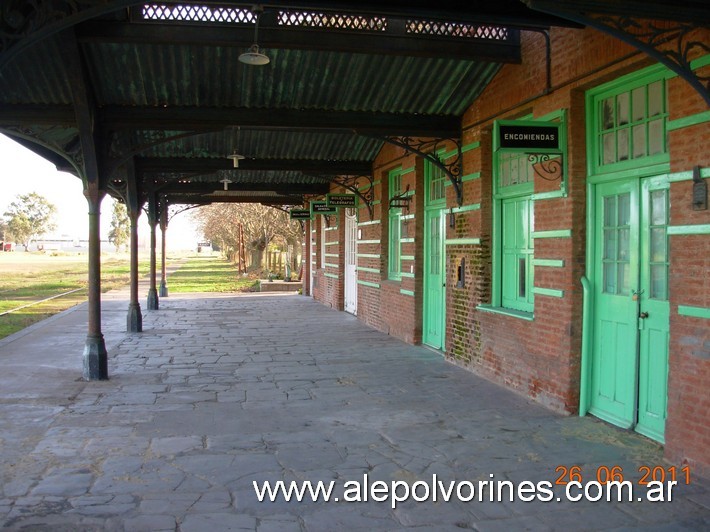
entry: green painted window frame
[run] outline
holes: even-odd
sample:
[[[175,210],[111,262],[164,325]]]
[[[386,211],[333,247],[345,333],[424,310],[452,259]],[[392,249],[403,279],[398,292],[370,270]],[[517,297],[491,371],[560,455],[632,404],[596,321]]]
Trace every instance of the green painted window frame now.
[[[424,169],[425,197],[425,203],[426,207],[438,207],[445,206],[446,202],[446,187],[449,181],[444,171],[436,166],[430,160],[425,160]],[[432,198],[431,189],[435,182],[440,189],[441,196],[437,198]],[[438,151],[434,155],[441,161],[445,154],[443,149]]]
[[[402,219],[401,208],[388,208],[388,279],[397,281],[401,280],[401,227]],[[402,167],[389,171],[388,178],[388,200],[402,193],[401,179],[403,172]]]
[[[566,110],[559,110],[538,119],[496,121],[494,125],[493,138],[493,210],[492,269],[492,288],[490,310],[500,309],[509,315],[526,319],[532,319],[534,312],[534,214],[535,210],[534,187],[534,178],[525,182],[500,187],[503,165],[511,165],[511,156],[519,155],[521,160],[525,160],[528,153],[542,153],[562,156],[562,176],[560,180],[560,190],[556,193],[563,197],[567,195],[567,175]],[[544,125],[555,125],[558,129],[559,149],[541,149],[501,148],[499,144],[499,129],[501,125],[537,126]],[[504,212],[508,211],[510,216],[509,206],[516,205],[515,209],[518,214],[526,214],[527,225],[518,236],[520,241],[514,253],[522,263],[513,268],[509,268],[509,260],[504,257],[506,240],[512,235],[508,230],[513,220],[504,221]]]
[[[532,313],[534,309],[534,247],[532,235],[534,222],[534,204],[531,193],[502,198],[500,202],[501,215],[500,264],[500,306],[509,309]]]
[[[662,65],[654,65],[592,89],[586,92],[586,116],[588,139],[588,173],[590,177],[629,171],[656,166],[668,165],[670,161],[668,146],[668,129],[669,115],[667,81],[671,72]],[[645,142],[649,143],[648,124],[661,121],[664,152],[652,155],[645,155],[633,158],[634,141],[633,128],[646,126]],[[603,135],[613,133],[617,139],[620,131],[627,131],[629,139],[629,159],[603,164],[602,159]],[[657,82],[661,82],[663,111],[654,119],[648,115],[648,88]],[[644,106],[645,114],[643,119],[634,121],[634,92],[645,88],[646,97]],[[604,129],[602,108],[603,102],[613,98],[615,105],[613,114],[614,127]],[[619,125],[617,121],[619,98],[625,95],[629,96],[629,122]],[[618,141],[615,145],[618,151]]]

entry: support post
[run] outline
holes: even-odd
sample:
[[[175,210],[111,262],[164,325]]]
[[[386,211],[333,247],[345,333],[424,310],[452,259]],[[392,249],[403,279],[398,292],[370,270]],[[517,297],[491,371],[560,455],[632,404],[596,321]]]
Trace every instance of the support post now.
[[[161,239],[161,281],[159,291],[159,297],[168,297],[168,289],[166,279],[166,235],[168,223],[168,207],[165,202],[161,207],[160,219]]]
[[[150,285],[147,300],[147,306],[148,310],[159,310],[159,300],[156,285],[156,227],[158,223],[157,203],[157,199],[155,191],[150,191],[148,202],[148,219],[150,227]]]
[[[138,242],[138,222],[143,204],[139,188],[135,171],[135,166],[132,159],[126,164],[126,178],[127,185],[126,196],[126,207],[130,222],[130,296],[127,319],[127,332],[131,333],[143,331],[142,322],[142,314],[139,299]]]
[[[90,181],[86,186],[84,193],[88,201],[89,213],[88,289],[88,331],[83,356],[83,379],[88,380],[104,380],[108,379],[107,353],[101,327],[101,289],[100,266],[100,204],[106,192],[100,189],[97,181]]]
[[[142,314],[139,301],[138,292],[138,282],[139,278],[138,265],[138,221],[140,209],[133,210],[129,208],[130,230],[130,297],[127,320],[127,332],[143,332],[142,321]]]

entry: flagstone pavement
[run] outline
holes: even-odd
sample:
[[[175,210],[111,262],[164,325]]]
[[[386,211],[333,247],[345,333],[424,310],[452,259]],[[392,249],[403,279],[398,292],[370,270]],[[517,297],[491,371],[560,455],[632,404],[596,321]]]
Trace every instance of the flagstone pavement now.
[[[671,502],[638,502],[647,490],[638,483],[643,467],[669,469],[658,444],[590,417],[562,416],[447,362],[436,352],[410,345],[369,328],[355,318],[295,294],[175,295],[160,299],[160,311],[144,311],[144,333],[126,334],[127,291],[106,293],[103,306],[103,325],[109,356],[109,381],[81,381],[82,350],[86,332],[86,305],[81,305],[0,341],[0,524],[4,530],[59,531],[265,531],[395,530],[414,528],[425,530],[710,530],[710,482],[691,471],[690,485],[679,470]],[[616,465],[633,484],[633,502],[567,501],[557,478],[595,480]],[[334,481],[333,501],[318,500],[259,502],[253,485],[278,481]],[[428,501],[374,501],[393,481],[400,496],[414,486],[417,497]],[[490,483],[510,480],[516,500],[491,501]],[[444,487],[432,501],[431,485]],[[453,481],[452,500],[442,499]],[[532,491],[548,481],[551,491]]]

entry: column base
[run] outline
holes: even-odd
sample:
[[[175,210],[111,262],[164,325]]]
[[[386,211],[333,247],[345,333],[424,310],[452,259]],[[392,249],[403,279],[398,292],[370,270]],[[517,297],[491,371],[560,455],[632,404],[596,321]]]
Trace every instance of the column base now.
[[[129,304],[127,319],[127,332],[142,332],[142,315],[140,306],[137,302],[136,304]]]
[[[155,288],[151,288],[148,292],[147,301],[147,310],[159,310],[159,302],[157,290]]]
[[[83,356],[83,378],[88,381],[99,380],[108,380],[108,373],[107,354],[103,334],[96,335],[98,336],[87,335]]]
[[[159,289],[159,297],[168,297],[168,289],[167,285],[165,281],[161,281],[161,283]]]

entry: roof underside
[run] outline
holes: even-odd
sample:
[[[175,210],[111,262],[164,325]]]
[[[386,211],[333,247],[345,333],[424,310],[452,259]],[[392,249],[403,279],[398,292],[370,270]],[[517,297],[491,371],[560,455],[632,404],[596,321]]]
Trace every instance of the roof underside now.
[[[334,175],[367,175],[386,137],[455,138],[460,135],[460,117],[505,63],[520,63],[519,30],[572,24],[530,9],[519,0],[455,2],[393,1],[372,2],[300,1],[297,7],[265,3],[258,24],[258,43],[271,62],[264,66],[245,65],[237,58],[254,42],[256,25],[251,3],[165,2],[138,4],[125,0],[105,0],[65,3],[65,11],[9,0],[0,12],[0,129],[87,182],[97,178],[114,196],[125,196],[127,182],[135,177],[139,187],[159,188],[170,202],[251,201],[292,204],[326,191]],[[244,157],[237,170],[227,156],[235,152]]]

